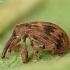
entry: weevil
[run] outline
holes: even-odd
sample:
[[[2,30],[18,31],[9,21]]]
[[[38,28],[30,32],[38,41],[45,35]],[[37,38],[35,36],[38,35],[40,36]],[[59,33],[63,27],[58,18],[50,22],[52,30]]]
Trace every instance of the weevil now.
[[[30,44],[33,50],[35,56],[38,61],[39,59],[38,52],[38,48],[41,48],[46,51],[51,51],[51,55],[53,55],[57,53],[57,54],[61,53],[62,54],[67,53],[69,48],[69,42],[68,37],[65,31],[57,25],[50,22],[23,22],[25,23],[17,24],[14,29],[11,37],[6,44],[6,45],[2,53],[2,58],[6,58],[5,57],[7,51],[7,49],[10,53],[13,49],[14,51],[19,49],[20,45],[17,45],[17,43],[18,43],[22,40],[24,43],[24,45],[21,50],[21,54],[22,62],[26,62],[26,61],[28,57],[28,53],[26,45],[26,38],[28,37],[30,41],[31,44]],[[17,37],[18,36],[20,37]]]

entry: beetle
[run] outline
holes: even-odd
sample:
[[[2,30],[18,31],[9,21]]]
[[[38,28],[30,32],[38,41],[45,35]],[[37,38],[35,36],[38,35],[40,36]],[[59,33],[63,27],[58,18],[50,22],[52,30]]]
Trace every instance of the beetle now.
[[[18,43],[22,40],[24,42],[24,46],[22,47],[21,52],[22,62],[26,62],[26,61],[28,57],[28,53],[26,45],[26,38],[28,37],[30,41],[31,44],[30,44],[33,50],[35,56],[38,61],[39,59],[38,52],[38,48],[42,48],[42,49],[47,51],[51,51],[51,55],[55,55],[57,52],[57,56],[59,53],[62,54],[67,53],[69,48],[69,42],[68,37],[65,31],[57,25],[50,22],[24,22],[20,24],[17,24],[14,29],[11,37],[6,44],[6,45],[2,53],[2,58],[6,58],[5,57],[7,51],[7,49],[10,53],[13,49],[14,51],[19,49],[20,45],[18,44],[17,46],[17,42]],[[18,36],[20,37],[17,37]]]

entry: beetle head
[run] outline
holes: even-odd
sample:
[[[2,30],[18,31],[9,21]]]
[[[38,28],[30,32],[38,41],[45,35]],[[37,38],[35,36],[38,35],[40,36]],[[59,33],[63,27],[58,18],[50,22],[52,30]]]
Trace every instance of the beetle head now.
[[[24,37],[24,36],[28,34],[30,26],[30,24],[28,23],[24,23],[22,24],[16,25],[15,29],[14,30],[16,36]]]

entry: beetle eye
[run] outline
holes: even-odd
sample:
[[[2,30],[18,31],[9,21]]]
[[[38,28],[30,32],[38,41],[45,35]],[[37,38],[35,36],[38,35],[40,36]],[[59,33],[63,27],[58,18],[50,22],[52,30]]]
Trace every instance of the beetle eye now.
[[[14,30],[13,35],[16,36],[16,32]]]

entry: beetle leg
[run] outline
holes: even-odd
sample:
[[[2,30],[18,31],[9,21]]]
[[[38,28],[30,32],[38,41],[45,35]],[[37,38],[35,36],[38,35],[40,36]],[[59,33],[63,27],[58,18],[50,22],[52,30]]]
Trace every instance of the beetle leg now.
[[[28,53],[26,45],[26,42],[24,42],[24,46],[22,47],[21,54],[23,64],[25,61],[26,63],[26,59],[28,58]]]
[[[53,48],[51,53],[52,57],[54,54],[55,56],[56,48]]]
[[[22,40],[19,38],[15,38],[12,42],[9,48],[8,52],[11,52],[12,50],[16,52],[20,47],[20,44],[17,45],[17,43],[18,43]]]
[[[39,60],[38,51],[38,49],[36,47],[32,46],[31,46],[33,50],[34,54],[36,58],[36,60]]]
[[[34,46],[33,42],[31,40],[31,46],[33,50],[34,54],[36,58],[36,60],[39,60],[38,51],[39,50],[35,47]]]
[[[45,48],[44,50],[52,51],[51,54],[51,55],[55,55],[56,49],[57,49],[55,45],[56,44],[52,44],[46,47]]]

